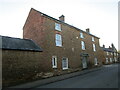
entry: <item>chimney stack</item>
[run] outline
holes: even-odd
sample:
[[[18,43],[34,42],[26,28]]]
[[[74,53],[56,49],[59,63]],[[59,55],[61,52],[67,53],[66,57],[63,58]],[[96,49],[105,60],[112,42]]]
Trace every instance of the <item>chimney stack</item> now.
[[[88,27],[86,30],[87,33],[90,33],[90,31]]]
[[[111,45],[113,49],[114,47],[113,42]]]
[[[103,43],[103,48],[105,48],[105,45]]]
[[[64,22],[65,20],[65,16],[63,15],[62,14],[59,18],[60,21]]]

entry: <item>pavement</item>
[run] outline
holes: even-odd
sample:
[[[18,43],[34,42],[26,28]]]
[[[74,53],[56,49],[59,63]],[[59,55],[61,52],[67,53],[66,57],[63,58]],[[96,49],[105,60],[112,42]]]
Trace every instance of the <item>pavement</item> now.
[[[86,69],[81,71],[75,72],[68,74],[58,76],[52,77],[45,79],[35,81],[23,84],[15,86],[9,87],[10,88],[19,88],[26,89],[35,88],[35,87],[44,85],[55,82],[59,81],[70,78],[81,75],[86,74],[90,72],[101,70],[103,67],[103,66],[99,67],[98,67],[90,69]]]

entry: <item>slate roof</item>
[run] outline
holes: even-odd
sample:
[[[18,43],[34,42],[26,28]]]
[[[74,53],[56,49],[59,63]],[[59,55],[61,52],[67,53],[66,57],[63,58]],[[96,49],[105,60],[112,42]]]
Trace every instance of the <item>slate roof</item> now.
[[[42,14],[42,15],[54,20],[59,22],[60,23],[67,25],[70,27],[75,28],[75,29],[83,32],[90,35],[95,37],[99,39],[100,39],[100,38],[90,33],[88,33],[74,26],[64,22],[50,16],[41,12],[36,10],[33,8],[31,8],[32,11],[32,9],[36,11],[37,11],[37,12]]]
[[[41,52],[42,50],[40,47],[31,40],[27,39],[23,39],[10,37],[4,36],[0,36],[1,39],[2,37],[2,47],[0,47],[0,48],[10,50],[18,50],[31,51],[36,51]]]
[[[113,49],[101,47],[102,50],[110,52],[114,52],[114,50]]]

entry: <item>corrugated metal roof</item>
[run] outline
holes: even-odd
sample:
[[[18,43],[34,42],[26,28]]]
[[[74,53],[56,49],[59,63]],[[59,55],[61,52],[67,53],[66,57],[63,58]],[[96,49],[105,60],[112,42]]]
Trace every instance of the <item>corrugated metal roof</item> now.
[[[27,39],[23,39],[10,37],[4,36],[0,36],[1,39],[2,37],[2,47],[0,47],[0,48],[4,49],[8,49],[9,51],[9,49],[16,50],[20,50],[33,51],[42,51],[42,49],[35,43],[31,40]]]

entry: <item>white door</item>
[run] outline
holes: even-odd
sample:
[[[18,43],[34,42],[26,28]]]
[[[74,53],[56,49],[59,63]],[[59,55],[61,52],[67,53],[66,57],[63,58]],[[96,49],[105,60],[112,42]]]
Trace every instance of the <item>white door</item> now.
[[[85,57],[83,57],[82,61],[83,69],[86,68],[87,68],[87,58]]]

